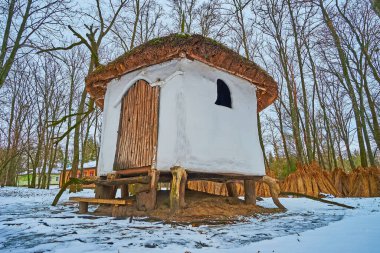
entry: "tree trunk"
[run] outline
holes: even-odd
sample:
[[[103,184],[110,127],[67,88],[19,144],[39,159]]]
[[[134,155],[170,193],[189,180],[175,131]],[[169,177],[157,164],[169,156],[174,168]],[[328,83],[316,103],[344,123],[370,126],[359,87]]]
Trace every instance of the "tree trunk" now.
[[[261,126],[261,123],[259,113],[257,113],[257,120],[258,128],[259,140],[261,148],[263,153],[265,165],[268,169],[269,167],[269,165],[267,157],[265,152],[265,148],[263,142]]]
[[[84,88],[83,92],[82,90],[81,98],[77,113],[76,120],[76,126],[74,131],[73,150],[73,159],[71,173],[71,178],[77,178],[77,171],[78,171],[80,147],[79,145],[80,131],[81,124],[80,123],[82,119],[82,115],[84,111],[85,104],[87,92],[85,88]],[[70,192],[76,192],[77,190],[77,185],[71,185],[70,188]]]
[[[330,123],[327,114],[325,103],[322,98],[319,85],[317,79],[316,67],[310,51],[309,45],[310,44],[306,43],[305,44],[309,58],[309,60],[311,67],[313,78],[313,83],[317,94],[319,105],[321,106],[323,118],[325,125],[327,136],[327,140],[328,152],[332,151],[331,152],[332,156],[335,157],[336,156],[333,143],[332,141],[331,134]],[[334,163],[335,169],[337,166],[336,159],[335,158]],[[323,161],[323,157],[321,157],[322,162]],[[325,167],[324,162],[323,163],[323,167]]]
[[[282,113],[281,108],[281,103],[278,104],[280,104],[278,107],[276,102],[274,105],[278,116],[279,122],[279,129],[281,137],[283,143],[283,147],[285,155],[287,161],[288,169],[289,171],[291,168],[291,164],[288,150],[287,145],[286,139],[283,128]]]
[[[136,14],[134,22],[132,35],[131,40],[130,49],[128,50],[132,50],[134,47],[134,42],[136,37],[137,27],[140,16],[140,0],[135,0],[136,7],[135,12],[136,10],[135,16]]]
[[[301,51],[302,49],[299,44],[298,32],[296,21],[293,14],[293,10],[290,3],[290,0],[287,0],[291,21],[294,39],[298,62],[298,65],[300,73],[301,84],[302,90],[303,106],[305,122],[305,139],[307,158],[308,163],[311,163],[314,159],[313,155],[311,142],[310,121],[310,116],[307,99],[308,94],[307,94],[306,90],[306,86],[304,77],[303,64],[302,65],[303,60],[301,55]]]
[[[368,167],[367,158],[362,129],[362,124],[360,116],[360,112],[359,108],[353,87],[351,82],[347,65],[347,60],[341,44],[340,38],[327,11],[324,6],[323,1],[324,0],[320,0],[319,3],[323,16],[324,21],[330,32],[332,36],[336,49],[337,49],[341,65],[344,79],[347,86],[348,93],[350,98],[351,98],[355,119],[357,130],[357,136],[359,147],[361,166]]]
[[[349,26],[351,30],[354,34],[357,42],[360,46],[361,51],[365,57],[365,64],[369,66],[371,70],[376,81],[380,84],[380,76],[377,70],[372,61],[372,58],[367,49],[368,47],[361,38],[358,33],[359,32],[350,20],[342,11],[339,7],[337,0],[336,5],[339,12]],[[373,98],[369,90],[367,81],[366,80],[366,76],[363,76],[364,80],[364,89],[367,97],[368,105],[370,109],[372,117],[374,137],[377,147],[380,148],[380,128],[379,121],[377,115]],[[363,121],[363,125],[365,124]]]

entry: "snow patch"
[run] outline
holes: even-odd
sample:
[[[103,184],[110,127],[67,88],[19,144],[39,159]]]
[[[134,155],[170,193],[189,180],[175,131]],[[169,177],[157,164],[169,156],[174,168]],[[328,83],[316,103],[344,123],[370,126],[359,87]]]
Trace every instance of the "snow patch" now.
[[[359,198],[333,199],[336,201],[357,207],[354,211],[302,198],[281,198],[282,203],[288,208],[287,212],[246,218],[242,223],[230,225],[202,226],[198,227],[178,225],[170,225],[159,222],[148,222],[141,218],[126,219],[78,214],[77,204],[64,204],[70,196],[94,196],[94,191],[88,189],[76,194],[64,193],[57,207],[49,206],[59,189],[44,190],[6,187],[0,189],[0,252],[143,252],[148,249],[153,252],[220,252],[355,252],[378,252],[380,231],[380,198]],[[267,207],[275,207],[270,199],[266,198],[258,204]],[[90,206],[90,211],[94,210],[97,206]]]

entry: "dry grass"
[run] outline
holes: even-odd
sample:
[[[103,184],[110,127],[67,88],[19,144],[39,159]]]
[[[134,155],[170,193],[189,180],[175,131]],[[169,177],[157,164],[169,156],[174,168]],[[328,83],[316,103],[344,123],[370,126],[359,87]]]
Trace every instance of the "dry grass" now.
[[[289,175],[280,183],[281,191],[286,192],[294,192],[309,195],[315,197],[320,197],[322,193],[325,194],[330,194],[337,197],[380,197],[380,170],[377,168],[358,168],[349,173],[339,168],[331,172],[323,170],[316,162],[312,164],[303,166],[297,166],[297,170]],[[193,181],[188,183],[188,188],[192,190],[199,191],[222,196],[227,196],[226,184],[204,181]],[[266,197],[270,197],[269,187],[262,182],[256,182],[256,190],[257,196]],[[244,196],[244,188],[242,182],[237,182],[236,184],[239,196]],[[275,177],[274,173],[267,169],[267,176]]]

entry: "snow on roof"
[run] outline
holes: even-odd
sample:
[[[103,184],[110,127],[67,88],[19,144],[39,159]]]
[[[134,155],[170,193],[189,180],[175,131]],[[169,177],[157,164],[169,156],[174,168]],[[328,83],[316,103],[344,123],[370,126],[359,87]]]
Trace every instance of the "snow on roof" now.
[[[96,167],[96,161],[90,161],[88,162],[83,164],[83,167],[84,169]],[[68,169],[66,170],[71,170],[71,166],[70,166],[66,168]],[[60,171],[64,170],[62,168],[61,167]]]
[[[60,168],[57,167],[55,168],[53,168],[51,172],[51,174],[59,174],[62,169],[63,168],[58,167]],[[27,171],[23,171],[23,172],[18,173],[18,175],[26,175],[28,174]],[[32,174],[32,170],[30,168],[29,173]],[[42,169],[40,168],[35,169],[38,171],[39,171]],[[48,171],[48,167],[46,170],[46,174]]]
[[[90,168],[96,167],[96,161],[90,161],[88,162],[83,164],[83,169]],[[63,169],[63,165],[59,164],[59,167],[56,167],[52,169],[51,174],[60,174],[60,173]],[[18,173],[18,175],[26,175],[28,174],[27,171],[23,171],[23,172]],[[70,170],[71,168],[71,166],[69,166],[68,165],[67,170]],[[42,168],[37,168],[37,171],[40,171],[41,169]],[[32,173],[31,169],[30,171],[30,175]]]
[[[87,168],[96,167],[96,161],[90,161],[86,163],[84,163],[83,168]]]

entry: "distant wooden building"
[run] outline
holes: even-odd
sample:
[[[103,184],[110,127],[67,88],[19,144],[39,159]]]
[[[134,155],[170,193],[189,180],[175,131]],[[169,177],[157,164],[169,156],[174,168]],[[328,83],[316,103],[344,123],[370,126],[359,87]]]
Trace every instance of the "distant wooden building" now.
[[[29,186],[32,179],[32,174],[30,173],[29,175],[25,173],[21,173],[17,175],[17,186],[22,187],[27,187]],[[49,181],[50,179],[49,185],[52,186],[59,185],[60,181],[60,176],[59,172],[55,171],[53,171],[50,175]],[[36,182],[40,181],[39,180],[39,175],[36,175]]]
[[[96,167],[90,167],[88,168],[83,168],[83,175],[81,175],[81,170],[78,170],[77,173],[77,178],[88,177],[96,177],[97,175],[97,171]],[[59,186],[61,189],[63,182],[63,171],[61,171],[59,177]],[[66,170],[66,178],[65,182],[69,180],[71,176],[71,170]],[[88,185],[84,187],[87,188],[93,188],[96,186],[92,185]]]
[[[217,42],[199,35],[172,35],[155,39],[134,49],[107,65],[98,68],[86,78],[86,89],[99,107],[103,109],[103,124],[98,172],[98,176],[105,176],[110,173],[114,173],[120,178],[148,174],[153,191],[154,185],[153,181],[174,180],[176,168],[184,168],[187,180],[198,179],[220,180],[237,179],[256,180],[265,175],[265,169],[263,155],[259,140],[257,120],[257,114],[272,103],[277,97],[277,85],[273,78],[257,65]]]

